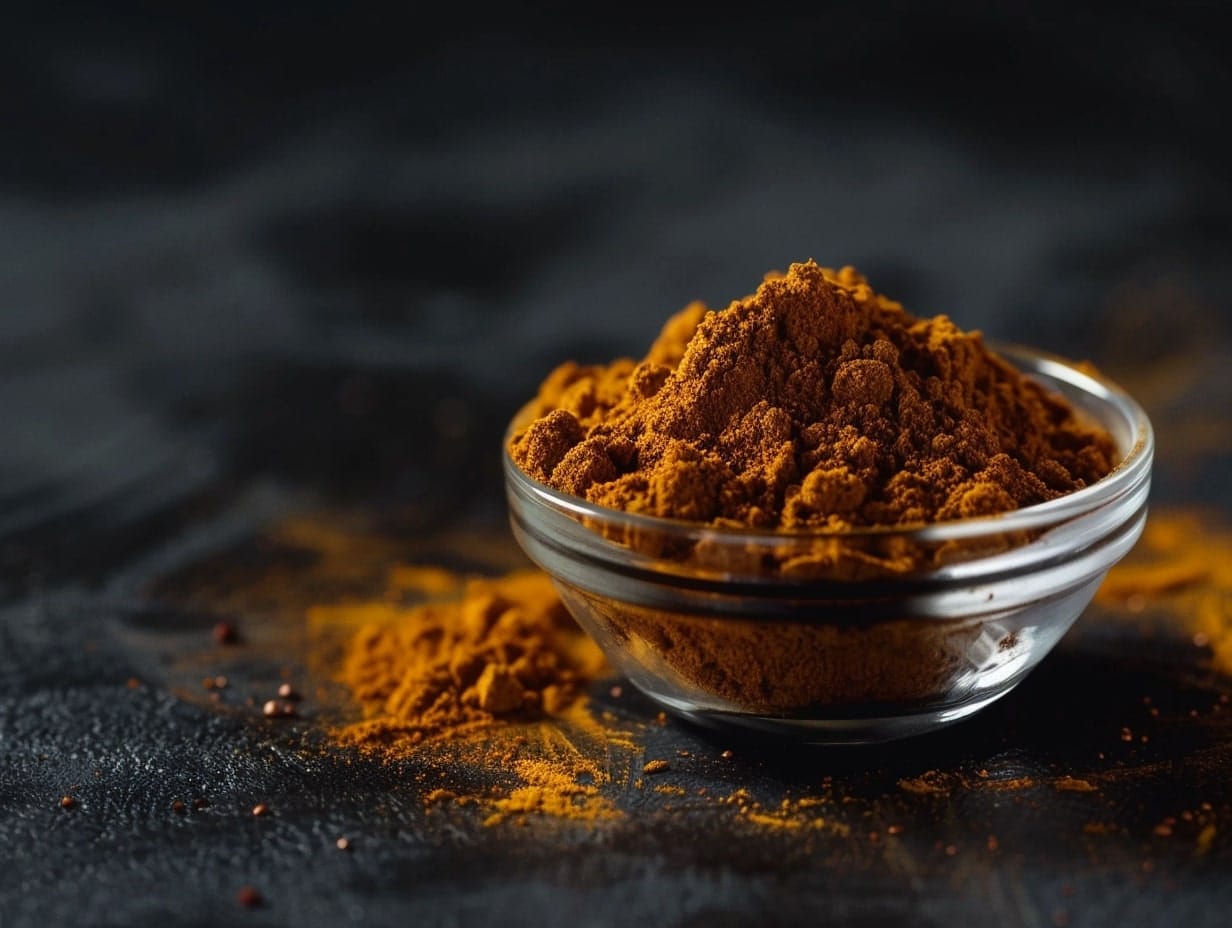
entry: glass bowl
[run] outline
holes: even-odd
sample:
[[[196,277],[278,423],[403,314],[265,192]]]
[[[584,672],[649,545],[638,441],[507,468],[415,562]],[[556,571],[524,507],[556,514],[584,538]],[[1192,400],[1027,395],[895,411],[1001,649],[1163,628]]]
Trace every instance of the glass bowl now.
[[[869,743],[924,733],[967,717],[1009,692],[1050,651],[1089,603],[1109,568],[1132,548],[1145,523],[1153,452],[1153,432],[1144,411],[1119,387],[1060,359],[1025,348],[1001,347],[1003,357],[1107,430],[1124,456],[1112,473],[1089,487],[1041,504],[995,516],[936,523],[910,529],[885,528],[803,533],[727,529],[606,509],[546,486],[525,475],[505,452],[504,469],[512,529],[527,555],[551,576],[567,608],[622,674],[665,709],[700,723],[795,735],[814,743]]]

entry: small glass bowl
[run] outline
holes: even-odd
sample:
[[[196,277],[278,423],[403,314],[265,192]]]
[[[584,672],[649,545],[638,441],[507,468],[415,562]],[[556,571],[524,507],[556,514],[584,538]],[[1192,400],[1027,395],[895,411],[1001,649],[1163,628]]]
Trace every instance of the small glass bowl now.
[[[1111,474],[1089,487],[1047,502],[996,516],[936,523],[912,529],[876,528],[837,533],[734,530],[614,511],[554,490],[526,476],[505,452],[504,468],[512,529],[528,556],[551,576],[571,614],[599,644],[614,667],[664,708],[699,723],[795,735],[816,743],[871,743],[923,733],[965,718],[1007,693],[1047,654],[1086,607],[1106,573],[1136,543],[1145,522],[1153,453],[1153,433],[1145,412],[1119,387],[1058,358],[1020,347],[1001,347],[999,354],[1109,432],[1125,456]]]

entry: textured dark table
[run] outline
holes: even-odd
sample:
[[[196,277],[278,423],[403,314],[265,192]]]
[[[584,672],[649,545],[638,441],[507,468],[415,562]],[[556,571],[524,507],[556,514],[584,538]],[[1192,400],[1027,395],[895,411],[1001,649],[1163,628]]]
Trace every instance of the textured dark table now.
[[[654,38],[614,23],[600,38],[582,21],[440,27],[415,39],[326,9],[257,19],[223,12],[198,25],[86,14],[32,21],[4,35],[2,116],[14,132],[0,154],[0,927],[75,924],[769,924],[1228,925],[1232,911],[1232,711],[1220,707],[1232,690],[1183,612],[1165,604],[1097,604],[1021,688],[976,718],[938,735],[875,749],[791,750],[658,725],[642,700],[595,687],[593,705],[636,733],[641,752],[607,758],[615,766],[677,755],[671,782],[721,795],[743,787],[768,809],[787,797],[819,797],[842,833],[751,829],[730,808],[612,784],[622,819],[603,828],[548,820],[510,829],[424,812],[415,761],[386,766],[329,748],[311,704],[300,721],[269,722],[245,702],[281,679],[314,680],[302,616],[310,605],[376,593],[375,576],[395,561],[491,571],[520,563],[505,526],[497,452],[504,421],[554,362],[638,352],[665,316],[694,297],[721,304],[790,259],[856,264],[910,308],[1100,364],[1146,403],[1158,429],[1155,511],[1199,510],[1216,538],[1232,518],[1231,198],[1227,140],[1216,130],[1229,79],[1201,7],[1104,21],[1066,4],[1067,29],[997,20],[959,6],[950,18],[904,12],[873,30],[852,6],[798,31],[753,19]],[[222,653],[209,637],[220,615],[242,627],[248,643]],[[349,555],[288,539],[287,525],[309,525]],[[207,700],[200,678],[223,671],[235,682],[219,704]],[[258,886],[263,906],[240,909],[237,889]],[[929,65],[950,55],[980,73]],[[1228,614],[1228,589],[1203,593]]]

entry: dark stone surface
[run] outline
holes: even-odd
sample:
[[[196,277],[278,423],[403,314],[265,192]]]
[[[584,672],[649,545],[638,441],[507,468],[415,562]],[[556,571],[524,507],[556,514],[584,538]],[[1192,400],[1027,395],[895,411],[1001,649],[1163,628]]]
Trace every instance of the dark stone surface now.
[[[674,781],[718,795],[744,786],[762,801],[825,793],[846,839],[744,829],[729,810],[627,788],[613,796],[625,819],[600,831],[545,821],[507,830],[424,814],[412,762],[387,767],[328,747],[312,706],[298,722],[267,723],[243,699],[267,693],[284,669],[308,679],[302,608],[365,585],[319,575],[318,553],[270,543],[269,529],[301,516],[329,522],[370,556],[492,570],[518,561],[504,526],[497,451],[505,421],[555,362],[639,351],[668,312],[699,296],[720,305],[790,259],[855,264],[911,308],[1100,364],[1147,404],[1160,434],[1155,503],[1232,515],[1231,204],[1225,112],[1230,78],[1209,5],[1103,16],[1068,3],[1015,17],[961,4],[944,14],[850,4],[794,26],[763,12],[728,22],[668,17],[659,30],[516,10],[491,23],[422,21],[415,29],[322,7],[260,14],[224,5],[198,23],[87,9],[15,20],[0,39],[0,437],[0,848],[0,924],[578,924],[1225,924],[1232,907],[1232,713],[1212,710],[1231,688],[1172,615],[1122,616],[1096,606],[1023,686],[975,719],[937,736],[872,750],[791,750],[654,724],[648,704],[596,687],[595,703],[638,731],[647,758],[688,750]],[[1216,835],[1202,854],[1188,825],[1160,838],[1156,824],[1206,802]],[[208,635],[219,614],[233,617],[249,642],[220,658]],[[205,700],[199,678],[222,669],[236,681],[220,705]],[[951,787],[921,796],[897,783],[939,770]],[[1097,793],[1058,792],[1051,784],[1064,775],[1101,777]],[[244,912],[234,898],[245,883],[259,888],[266,904]],[[980,786],[1024,778],[1036,785],[1012,791]]]

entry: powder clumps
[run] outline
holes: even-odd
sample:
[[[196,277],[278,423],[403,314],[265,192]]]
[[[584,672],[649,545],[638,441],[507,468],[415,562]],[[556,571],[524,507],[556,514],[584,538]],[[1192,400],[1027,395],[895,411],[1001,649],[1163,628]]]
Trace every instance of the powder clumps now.
[[[523,570],[498,579],[475,579],[466,584],[460,598],[403,608],[389,607],[355,632],[348,645],[339,675],[363,708],[366,718],[338,731],[339,740],[352,746],[389,749],[496,725],[505,720],[529,720],[565,713],[579,698],[582,685],[604,671],[603,655],[572,621],[544,573]],[[348,611],[354,608],[346,605],[317,608]]]
[[[1111,472],[1117,453],[1110,436],[1078,420],[1072,409],[987,350],[978,332],[964,333],[945,316],[919,320],[879,293],[852,267],[833,272],[810,261],[768,277],[756,293],[717,313],[696,302],[669,320],[641,363],[622,358],[604,366],[561,365],[546,379],[515,430],[509,453],[528,476],[607,508],[729,527],[842,529],[874,525],[909,525],[998,513],[1048,500],[1086,486]]]
[[[596,823],[618,818],[618,810],[604,793],[612,774],[593,757],[623,744],[621,733],[601,728],[585,710],[584,685],[608,672],[601,652],[569,616],[545,573],[524,570],[501,577],[466,580],[438,568],[399,567],[390,571],[390,590],[451,597],[410,606],[365,602],[312,607],[309,621],[317,628],[351,628],[338,674],[366,717],[333,730],[334,742],[392,761],[413,759],[418,768],[446,781],[421,793],[423,806],[445,814],[449,809],[473,806],[484,810],[482,825],[527,824],[533,818]]]

